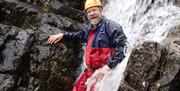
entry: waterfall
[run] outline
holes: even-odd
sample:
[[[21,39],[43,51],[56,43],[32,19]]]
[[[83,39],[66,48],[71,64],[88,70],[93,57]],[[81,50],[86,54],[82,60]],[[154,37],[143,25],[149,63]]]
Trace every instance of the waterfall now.
[[[109,0],[109,2],[104,9],[105,9],[104,13],[106,17],[115,21],[122,25],[124,32],[126,35],[128,39],[126,57],[121,63],[117,65],[117,67],[105,75],[103,79],[99,82],[96,85],[96,91],[117,91],[122,79],[123,79],[123,73],[125,69],[128,59],[129,56],[133,47],[137,45],[138,43],[142,43],[143,41],[152,40],[161,43],[162,40],[166,38],[169,29],[175,25],[180,23],[180,8],[174,5],[175,1],[176,0]],[[90,86],[93,81],[94,75],[98,72],[95,72],[93,76],[88,80],[88,87]]]

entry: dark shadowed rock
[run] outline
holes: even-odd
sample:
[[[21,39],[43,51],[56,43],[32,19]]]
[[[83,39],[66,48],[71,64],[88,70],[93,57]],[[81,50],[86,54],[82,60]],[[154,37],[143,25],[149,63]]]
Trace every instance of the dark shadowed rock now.
[[[144,42],[143,44],[139,45],[133,49],[133,50],[129,58],[127,66],[124,74],[125,76],[125,78],[123,84],[119,89],[119,91],[146,91],[151,82],[153,81],[157,71],[160,65],[160,60],[162,47],[158,43],[154,42]]]
[[[179,80],[180,76],[180,47],[179,43],[180,41],[180,25],[175,25],[175,26],[171,28],[169,33],[168,34],[167,38],[165,39],[163,44],[167,50],[167,56],[166,54],[163,60],[165,61],[165,62],[162,69],[163,69],[162,74],[160,76],[161,78],[155,83],[159,84],[160,88],[159,86],[159,91],[179,91],[180,89],[180,78]]]
[[[180,0],[175,0],[176,5],[180,6]]]
[[[4,23],[5,24],[12,25],[20,27],[35,26],[37,26],[38,18],[36,16],[38,12],[37,10],[33,8],[29,5],[21,3],[15,0],[10,1],[6,0],[2,0],[2,2],[0,4],[0,22]]]
[[[67,42],[65,40],[60,42],[60,43],[52,45],[48,44],[47,41],[49,35],[56,34],[65,30],[58,29],[54,27],[50,27],[52,26],[45,24],[41,26],[35,31],[37,31],[36,35],[36,39],[34,42],[35,45],[32,45],[31,50],[32,52],[30,58],[32,58],[32,60],[30,62],[30,75],[41,82],[37,83],[39,87],[35,87],[38,88],[44,91],[45,88],[47,91],[54,89],[52,90],[54,91],[61,90],[63,91],[72,89],[72,85],[68,85],[71,84],[73,84],[77,75],[76,74],[77,67],[80,65],[81,61],[81,55],[78,54],[83,50],[81,50],[79,42],[75,42],[71,41]],[[48,85],[48,87],[45,86]]]
[[[0,26],[1,28],[1,32],[3,36],[1,37],[4,37],[3,44],[2,46],[1,44],[1,59],[0,57],[1,61],[0,72],[5,72],[16,73],[21,63],[20,58],[21,60],[22,55],[26,52],[25,50],[27,49],[29,45],[28,42],[31,38],[29,37],[34,33],[30,31],[33,31],[31,30],[23,31],[23,30],[19,28],[13,27],[2,25]]]
[[[74,0],[76,1],[72,0],[51,0],[50,4],[51,10],[53,13],[62,15],[63,16],[68,17],[72,19],[82,23],[85,22],[85,13],[81,10],[83,10],[82,7],[83,9],[82,5],[83,5],[82,1],[84,0]]]
[[[85,16],[84,12],[81,11],[73,8],[74,7],[70,7],[66,5],[63,5],[57,9],[53,9],[53,12],[55,12],[55,14],[59,14],[63,16],[68,17],[79,22],[83,23],[85,20]]]
[[[160,46],[160,44],[153,42],[144,42],[141,46],[141,44],[136,47],[133,50],[129,59],[126,69],[124,73],[124,79],[120,87],[119,86],[119,91],[179,91],[180,89],[180,63],[180,44],[179,46],[180,40],[180,25],[175,25],[177,26],[172,27],[169,32],[167,37],[163,42],[162,46]]]
[[[0,74],[0,90],[3,91],[13,91],[14,90],[15,82],[13,75],[4,74]]]
[[[81,63],[82,57],[82,51],[80,42],[69,40],[63,40],[55,45],[51,45],[47,43],[47,39],[48,39],[50,35],[55,34],[66,31],[79,31],[79,28],[83,28],[85,26],[77,21],[78,17],[72,18],[75,16],[67,16],[65,17],[59,13],[61,15],[56,15],[50,12],[46,13],[37,6],[45,2],[38,2],[35,8],[32,4],[32,0],[29,3],[25,0],[1,0],[0,3],[0,46],[0,71],[4,76],[0,80],[3,84],[7,80],[3,78],[11,74],[11,76],[16,76],[16,78],[12,78],[14,84],[10,87],[7,87],[10,85],[3,85],[0,87],[0,91],[5,91],[4,88],[13,88],[13,90],[7,90],[10,91],[70,91],[72,88],[74,82],[77,77],[76,71]],[[67,5],[72,5],[71,9],[73,13],[77,15],[82,12],[76,9],[78,8],[74,8],[70,1],[65,4],[67,1],[62,1],[63,5]],[[80,4],[79,1],[72,1],[76,4]]]
[[[71,7],[72,7],[79,10],[83,10],[84,6],[83,8],[83,4],[85,0],[51,0],[51,7],[57,9],[63,5],[63,4],[68,6]]]
[[[46,14],[48,13],[44,13],[39,16],[40,18],[41,16],[40,23],[41,25],[46,24],[50,25],[54,27],[56,27],[60,29],[62,29],[68,31],[75,31],[79,29],[84,27],[86,25],[83,25],[83,24],[73,20],[67,17],[64,17],[60,15],[55,15],[52,13]]]

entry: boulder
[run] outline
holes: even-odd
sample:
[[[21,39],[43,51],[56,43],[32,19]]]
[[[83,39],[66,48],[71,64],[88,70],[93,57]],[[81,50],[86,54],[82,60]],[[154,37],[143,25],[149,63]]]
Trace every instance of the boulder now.
[[[121,84],[118,91],[179,91],[180,83],[180,78],[179,80],[180,74],[180,26],[176,25],[170,29],[167,37],[161,44],[154,42],[147,41],[142,44],[140,44],[134,48],[129,58],[128,63],[126,69],[124,73],[124,79]]]
[[[7,74],[0,74],[0,87],[1,91],[13,91],[15,86],[17,85],[15,83],[16,79],[15,81],[15,76]]]
[[[1,47],[1,61],[0,72],[4,72],[16,74],[16,73],[18,70],[21,64],[21,57],[27,52],[28,48],[31,44],[27,42],[31,41],[31,39],[33,38],[29,37],[35,33],[31,30],[24,30],[20,28],[14,27],[3,25],[1,23],[0,27],[1,29],[0,33],[1,31],[1,35],[2,39],[1,37],[2,42]]]
[[[159,84],[159,91],[178,91],[180,88],[180,82],[179,84],[180,80],[179,78],[180,76],[180,25],[174,25],[174,27],[172,27],[169,31],[167,38],[163,41],[163,45],[166,49],[166,55],[165,55],[163,60],[166,62],[164,63],[162,68],[163,70],[161,76],[160,74],[160,79],[155,83],[158,84]]]
[[[180,0],[175,0],[176,5],[179,6],[180,6]]]
[[[126,69],[124,73],[124,80],[122,85],[120,86],[119,91],[146,91],[151,83],[154,79],[154,77],[155,77],[159,67],[160,67],[160,60],[161,56],[162,46],[156,42],[153,42],[147,41],[142,44],[140,44],[134,48],[129,58],[128,63]]]

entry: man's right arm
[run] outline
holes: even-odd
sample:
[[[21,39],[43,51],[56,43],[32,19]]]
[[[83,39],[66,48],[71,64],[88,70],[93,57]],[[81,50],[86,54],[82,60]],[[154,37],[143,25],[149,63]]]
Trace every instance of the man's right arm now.
[[[87,34],[85,30],[80,30],[82,31],[74,32],[68,32],[60,33],[55,35],[51,35],[48,40],[48,43],[53,44],[57,43],[58,42],[62,39],[68,39],[77,40],[81,40],[83,43],[85,40],[85,35]]]
[[[85,41],[85,35],[87,35],[86,31],[84,30],[80,30],[82,31],[74,32],[64,32],[64,37],[62,38],[66,39],[77,40],[81,41]]]

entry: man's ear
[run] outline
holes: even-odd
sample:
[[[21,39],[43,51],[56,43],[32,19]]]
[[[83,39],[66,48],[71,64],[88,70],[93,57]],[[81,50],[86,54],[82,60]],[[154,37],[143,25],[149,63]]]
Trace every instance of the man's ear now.
[[[99,9],[102,15],[103,15],[103,11],[104,12],[102,7],[99,7]]]
[[[103,8],[101,7],[99,7],[99,9],[102,13],[103,12]]]

